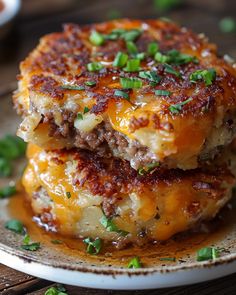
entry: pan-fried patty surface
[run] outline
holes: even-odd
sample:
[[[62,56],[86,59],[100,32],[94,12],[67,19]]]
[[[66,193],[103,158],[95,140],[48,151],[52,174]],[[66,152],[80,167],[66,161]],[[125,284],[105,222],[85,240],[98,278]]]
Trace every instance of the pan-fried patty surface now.
[[[149,20],[145,21],[125,19],[103,23],[83,26],[72,24],[65,25],[63,32],[50,34],[42,38],[36,49],[20,64],[19,87],[14,97],[14,104],[24,119],[17,133],[28,142],[32,142],[47,149],[76,147],[95,151],[101,155],[113,155],[130,161],[132,167],[136,169],[147,167],[151,164],[162,164],[169,168],[191,169],[198,167],[200,162],[213,157],[221,147],[229,143],[235,137],[236,91],[236,78],[235,68],[217,56],[217,49],[215,45],[208,42],[204,36],[195,34],[185,28],[180,28],[176,24],[160,20]]]
[[[225,165],[217,165],[186,171],[175,169],[162,171],[159,167],[146,175],[139,175],[136,170],[130,167],[129,162],[114,158],[109,159],[101,158],[89,151],[45,151],[35,145],[29,145],[28,152],[29,163],[23,177],[23,183],[35,214],[40,219],[40,223],[46,225],[50,229],[66,235],[95,238],[97,237],[119,243],[133,242],[142,243],[151,240],[166,240],[176,233],[187,230],[198,225],[202,221],[213,218],[229,199],[231,195],[231,189],[234,183],[234,177]]]

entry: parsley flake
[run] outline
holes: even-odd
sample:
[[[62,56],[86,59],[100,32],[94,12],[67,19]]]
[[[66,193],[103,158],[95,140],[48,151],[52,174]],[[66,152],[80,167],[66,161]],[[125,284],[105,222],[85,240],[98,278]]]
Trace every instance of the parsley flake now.
[[[197,261],[204,261],[212,259],[215,259],[219,257],[220,256],[220,252],[219,249],[212,247],[205,247],[198,250],[197,255]]]
[[[142,266],[141,261],[140,263],[140,258],[136,256],[137,257],[132,258],[129,262],[127,266],[129,269],[134,269],[141,268]]]
[[[119,229],[112,219],[113,218],[107,218],[104,214],[100,220],[100,223],[105,227],[108,232],[114,232],[118,233],[123,236],[127,236],[128,234],[129,233],[123,230]]]
[[[25,232],[24,226],[23,225],[21,221],[14,219],[10,220],[5,223],[5,228],[19,234],[23,235]]]
[[[102,240],[99,238],[97,238],[94,240],[89,237],[83,240],[83,241],[86,245],[87,243],[87,250],[86,248],[87,253],[95,255],[99,254],[101,250],[102,246]]]

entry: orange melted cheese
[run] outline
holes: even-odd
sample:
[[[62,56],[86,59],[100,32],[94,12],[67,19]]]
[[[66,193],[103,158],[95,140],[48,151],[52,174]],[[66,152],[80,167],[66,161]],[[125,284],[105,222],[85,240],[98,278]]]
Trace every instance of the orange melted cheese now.
[[[81,214],[80,212],[80,208],[77,203],[78,195],[78,190],[72,185],[72,181],[69,176],[65,172],[65,164],[59,164],[53,161],[50,161],[48,157],[44,154],[40,148],[34,145],[29,145],[27,155],[30,160],[26,170],[25,171],[22,181],[27,193],[31,196],[40,188],[43,187],[46,191],[53,202],[54,206],[53,211],[59,222],[60,230],[65,233],[70,234],[74,233],[76,224],[80,218]],[[68,192],[71,195],[68,198]]]

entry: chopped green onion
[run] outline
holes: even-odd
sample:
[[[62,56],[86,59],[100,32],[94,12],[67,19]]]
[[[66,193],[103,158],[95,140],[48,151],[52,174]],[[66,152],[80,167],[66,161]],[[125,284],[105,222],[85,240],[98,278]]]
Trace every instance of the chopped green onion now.
[[[39,242],[35,242],[33,243],[27,244],[25,245],[21,245],[21,249],[28,251],[38,251],[36,250],[40,249],[40,244]]]
[[[113,221],[112,218],[107,218],[104,214],[100,220],[100,223],[105,227],[108,232],[114,232],[118,233],[122,236],[127,236],[128,234],[129,233],[123,230],[119,229]]]
[[[149,56],[154,56],[157,52],[159,50],[159,46],[157,42],[152,42],[148,44],[147,52]]]
[[[219,26],[220,30],[224,33],[229,33],[236,32],[236,20],[234,18],[230,17],[226,17],[220,20],[222,21],[219,22]]]
[[[129,94],[124,91],[120,90],[116,90],[114,93],[115,96],[123,98],[127,100],[130,100]]]
[[[202,249],[198,250],[197,255],[197,261],[204,261],[212,259],[215,259],[219,257],[220,256],[219,254],[219,250],[217,248],[211,247],[206,247],[204,248],[200,248]]]
[[[195,83],[199,80],[203,80],[206,86],[207,86],[211,85],[216,78],[216,73],[215,69],[211,68],[213,69],[205,70],[198,70],[192,73],[191,72],[190,78],[190,82]]]
[[[123,67],[125,66],[128,59],[128,55],[124,53],[120,52],[118,52],[113,62],[113,66],[116,67]]]
[[[78,121],[79,120],[83,120],[83,114],[82,113],[78,113],[77,116]]]
[[[64,243],[60,240],[56,239],[55,240],[51,240],[51,243],[54,244],[60,244]]]
[[[142,81],[140,79],[136,78],[128,78],[122,77],[121,76],[120,81],[122,88],[126,89],[130,89],[141,88],[142,86]]]
[[[124,69],[125,71],[130,72],[136,72],[140,70],[140,60],[138,59],[132,59],[128,60],[125,68]]]
[[[0,199],[6,198],[11,196],[15,194],[16,192],[16,187],[12,185],[7,186],[2,188],[0,188]]]
[[[170,261],[175,262],[176,260],[176,258],[174,257],[162,257],[158,259],[161,261]]]
[[[136,45],[135,45],[133,41],[127,41],[126,44],[127,50],[129,54],[136,54],[138,53],[138,49]]]
[[[87,67],[88,71],[94,72],[95,71],[101,71],[99,70],[103,69],[103,65],[99,62],[93,62],[88,64],[87,63]]]
[[[175,76],[180,78],[181,76],[180,72],[176,71],[173,67],[167,64],[164,65],[165,69],[165,72],[175,75]]]
[[[64,89],[71,90],[85,90],[85,87],[82,85],[72,85],[67,84],[60,86]]]
[[[112,41],[116,40],[121,37],[122,34],[126,32],[126,30],[122,29],[115,29],[113,30],[112,30],[110,34],[106,35],[105,34],[105,38],[109,40],[114,40]]]
[[[68,295],[68,293],[67,293],[65,288],[61,285],[57,285],[56,287],[50,287],[49,290],[48,288],[44,294],[45,295]]]
[[[188,103],[194,99],[190,98],[180,103],[175,104],[170,106],[169,109],[171,112],[171,113],[175,114],[179,113],[182,109],[182,106]]]
[[[192,62],[197,63],[198,63],[198,59],[194,56],[193,56],[186,54],[182,53],[175,49],[168,51],[167,55],[169,59],[169,63],[177,65],[180,65]]]
[[[143,52],[139,53],[138,52],[135,56],[135,58],[140,59],[138,60],[143,60],[146,56],[147,55]]]
[[[162,96],[167,96],[171,95],[171,92],[167,90],[155,90],[155,95]]]
[[[83,242],[88,245],[86,251],[88,252],[86,253],[93,254],[99,254],[100,250],[101,252],[102,244],[102,240],[99,238],[94,239],[96,240],[92,240],[92,239],[88,237],[89,238],[84,239]]]
[[[0,177],[6,177],[10,176],[12,172],[12,168],[11,161],[10,161],[6,158],[1,158],[0,156]]]
[[[23,240],[23,244],[26,245],[28,245],[30,242],[30,236],[27,234],[26,234]]]
[[[161,53],[162,52],[157,52],[155,55],[154,59],[158,62],[163,63],[169,62],[170,61],[170,57]]]
[[[25,234],[25,230],[23,225],[21,221],[14,219],[10,220],[5,223],[5,228],[14,232],[22,235]]]
[[[155,86],[161,81],[161,77],[154,71],[141,71],[143,72],[139,72],[139,77],[145,79],[146,79],[150,82],[151,86]]]
[[[66,195],[69,200],[71,197],[71,193],[70,192],[66,192]]]
[[[29,235],[26,235],[23,240],[23,244],[21,245],[21,249],[29,251],[37,251],[40,247],[40,243],[38,242],[30,243],[30,239]]]
[[[127,267],[131,269],[131,268],[135,269],[143,267],[142,266],[140,260],[140,258],[136,256],[137,257],[132,258],[129,262],[127,266]]]
[[[105,39],[103,35],[96,31],[93,31],[91,34],[89,39],[92,44],[98,46],[103,45],[105,41]]]
[[[91,110],[89,108],[85,106],[84,109],[83,113],[85,114],[89,112]]]
[[[121,34],[121,38],[122,38],[126,41],[134,41],[140,36],[142,31],[138,29],[133,29],[131,30],[125,31],[125,32]]]
[[[144,175],[152,171],[159,166],[161,165],[157,162],[153,163],[148,164],[144,167],[139,168],[138,170],[138,174],[140,175]]]
[[[96,82],[94,81],[87,81],[86,80],[85,85],[88,86],[92,87],[96,85]]]

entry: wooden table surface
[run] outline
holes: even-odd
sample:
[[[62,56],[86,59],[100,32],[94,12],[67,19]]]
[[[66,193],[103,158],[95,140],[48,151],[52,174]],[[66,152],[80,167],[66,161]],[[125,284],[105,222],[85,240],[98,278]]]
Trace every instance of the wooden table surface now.
[[[115,15],[119,15],[123,17],[141,18],[156,17],[163,16],[163,14],[154,7],[154,0],[88,0],[84,1],[80,0],[22,0],[23,4],[22,9],[16,20],[11,32],[4,40],[0,40],[0,93],[15,87],[15,77],[18,72],[18,64],[37,43],[39,38],[43,35],[49,32],[61,30],[61,24],[67,22],[86,23],[105,20]],[[227,53],[236,59],[236,33],[230,33],[226,34],[221,32],[218,25],[220,20],[224,17],[230,16],[236,18],[236,1],[228,0],[182,0],[183,4],[176,8],[164,13],[164,15],[170,17],[179,23],[191,28],[198,33],[203,32],[209,37],[211,41],[217,43],[222,54]],[[89,289],[66,286],[68,294],[106,295],[110,294],[114,295],[121,294],[127,295],[162,294],[175,295],[190,294],[192,295],[203,294],[236,294],[236,274],[213,281],[189,286],[158,290],[142,291],[110,291]],[[36,294],[34,295],[44,294],[45,290],[54,284],[51,282],[35,278],[0,265],[0,294],[4,295],[8,294]]]

